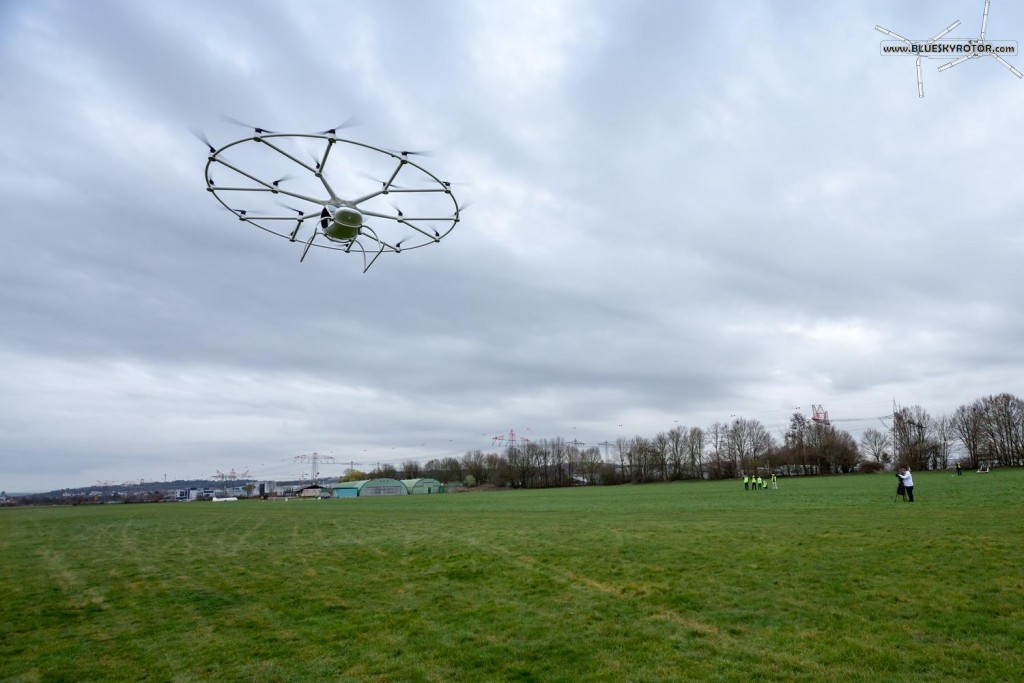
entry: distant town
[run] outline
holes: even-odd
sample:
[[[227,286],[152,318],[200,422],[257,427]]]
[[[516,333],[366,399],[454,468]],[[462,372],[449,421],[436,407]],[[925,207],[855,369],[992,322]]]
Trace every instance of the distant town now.
[[[464,482],[442,483],[432,478],[401,479],[385,478],[340,481],[335,478],[315,481],[266,481],[244,480],[227,481],[207,480],[179,480],[168,482],[147,482],[97,485],[88,487],[68,488],[41,493],[10,494],[0,491],[0,505],[65,505],[211,501],[239,499],[301,498],[338,498],[377,495],[397,495],[427,493],[443,493],[465,490]]]

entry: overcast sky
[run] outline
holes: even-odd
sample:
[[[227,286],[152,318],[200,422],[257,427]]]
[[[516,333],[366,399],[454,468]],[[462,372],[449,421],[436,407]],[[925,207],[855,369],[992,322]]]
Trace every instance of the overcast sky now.
[[[940,61],[923,59],[925,98],[919,100],[913,57],[881,57],[876,23],[914,39],[928,38],[958,18],[964,23],[948,37],[976,37],[984,0],[915,3],[867,2],[472,1],[171,2],[9,0],[0,4],[0,200],[0,489],[30,491],[126,480],[205,477],[231,468],[274,480],[299,476],[294,456],[318,451],[365,466],[490,450],[497,434],[598,442],[742,417],[759,419],[778,435],[789,415],[817,403],[829,410],[857,439],[897,402],[941,414],[990,393],[1024,394],[1022,82],[993,59],[974,59],[939,74]],[[364,275],[361,256],[316,248],[300,263],[302,247],[236,220],[205,191],[206,148],[188,130],[200,127],[217,148],[251,133],[223,115],[282,132],[313,132],[358,116],[363,125],[341,131],[349,139],[387,148],[432,150],[416,162],[447,181],[470,208],[443,242],[382,258]],[[990,40],[1024,40],[1024,5],[993,0],[987,27]]]

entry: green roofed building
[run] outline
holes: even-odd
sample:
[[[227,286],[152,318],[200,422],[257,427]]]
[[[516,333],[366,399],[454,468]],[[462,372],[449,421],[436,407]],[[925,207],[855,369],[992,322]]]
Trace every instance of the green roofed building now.
[[[421,478],[417,479],[410,479],[402,480],[409,494],[420,494],[441,493],[445,493],[445,488],[438,480],[430,478]]]
[[[333,485],[334,496],[338,498],[347,497],[359,497],[389,495],[403,495],[409,492],[401,480],[389,478],[380,478],[378,479],[344,482]]]

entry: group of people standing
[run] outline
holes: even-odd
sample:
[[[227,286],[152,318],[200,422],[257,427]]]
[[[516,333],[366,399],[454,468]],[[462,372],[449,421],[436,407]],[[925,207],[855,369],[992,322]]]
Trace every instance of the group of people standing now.
[[[899,471],[896,475],[899,480],[897,491],[897,497],[902,497],[908,502],[914,502],[914,484],[912,475],[908,466],[900,466]]]
[[[743,473],[743,480],[744,490],[763,490],[767,488],[769,484],[772,489],[778,489],[776,473],[772,473],[767,483],[761,476],[755,475],[750,475]]]

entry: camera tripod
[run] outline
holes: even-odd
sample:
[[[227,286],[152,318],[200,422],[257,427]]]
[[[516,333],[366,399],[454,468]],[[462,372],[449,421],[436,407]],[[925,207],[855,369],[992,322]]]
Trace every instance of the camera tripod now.
[[[895,503],[898,499],[902,498],[904,502],[907,502],[907,497],[904,485],[903,486],[902,481],[898,486],[893,502]]]

